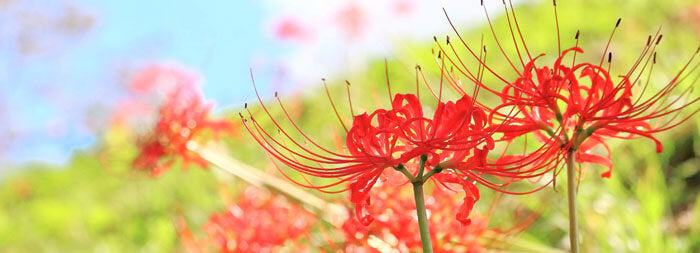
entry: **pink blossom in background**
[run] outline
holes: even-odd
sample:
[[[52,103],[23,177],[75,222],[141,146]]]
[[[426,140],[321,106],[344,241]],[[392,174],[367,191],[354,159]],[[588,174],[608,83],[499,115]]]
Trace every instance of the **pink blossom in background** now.
[[[301,43],[303,43],[313,38],[312,30],[311,32],[309,26],[298,19],[293,17],[284,17],[277,21],[274,28],[274,34],[276,39],[283,41],[291,41]]]
[[[354,3],[350,3],[343,7],[335,14],[336,20],[335,20],[338,26],[346,38],[351,40],[361,38],[365,30],[368,25],[368,21],[366,15],[366,10],[362,7]]]
[[[333,1],[311,0],[285,1],[281,0],[271,0],[266,2],[269,15],[268,32],[272,38],[292,46],[277,60],[290,87],[302,87],[319,84],[318,78],[345,72],[360,72],[366,67],[364,63],[371,58],[396,57],[395,52],[405,46],[404,43],[414,40],[424,40],[436,34],[448,31],[449,27],[445,25],[442,6],[455,11],[456,22],[461,24],[482,21],[483,15],[480,9],[468,8],[468,3],[462,1],[444,0],[438,2],[411,0],[391,0],[387,1],[353,0]],[[494,8],[493,12],[498,14],[499,10]]]

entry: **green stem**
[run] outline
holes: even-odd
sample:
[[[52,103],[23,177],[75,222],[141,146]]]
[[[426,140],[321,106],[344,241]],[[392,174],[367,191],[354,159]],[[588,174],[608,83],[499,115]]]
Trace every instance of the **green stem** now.
[[[414,196],[416,204],[416,209],[418,220],[423,251],[424,253],[433,252],[431,239],[429,230],[427,217],[425,205],[424,201],[423,186],[423,182],[415,182],[411,184],[413,184]]]
[[[427,180],[427,177],[423,177],[425,167],[426,161],[427,163],[428,156],[424,154],[420,156],[419,170],[417,174],[417,177],[423,179],[421,178],[426,178]]]
[[[575,165],[574,156],[575,150],[569,150],[567,156],[567,180],[568,202],[570,235],[571,253],[579,253],[578,233],[578,229],[577,224],[578,224],[576,196],[576,190],[575,183],[576,185],[575,172]]]
[[[425,181],[433,175],[441,172],[443,169],[441,165],[437,165],[437,166],[424,176],[424,181]]]
[[[399,164],[398,166],[394,168],[396,170],[402,173],[403,174],[408,178],[410,182],[412,182],[416,181],[416,178],[407,170],[403,164]]]

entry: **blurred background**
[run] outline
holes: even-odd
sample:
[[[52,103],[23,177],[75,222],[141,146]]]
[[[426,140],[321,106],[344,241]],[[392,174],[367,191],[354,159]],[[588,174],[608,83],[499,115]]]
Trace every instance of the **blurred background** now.
[[[248,1],[210,0],[193,3],[165,1],[23,0],[0,0],[0,203],[0,252],[128,251],[163,252],[202,250],[202,241],[221,241],[210,228],[216,216],[250,199],[249,180],[242,180],[208,159],[154,159],[159,170],[139,168],[149,142],[156,133],[164,111],[183,87],[200,102],[211,129],[193,141],[216,146],[216,152],[275,178],[282,177],[241,125],[238,114],[246,103],[259,112],[251,80],[251,71],[263,100],[270,101],[276,91],[291,106],[294,119],[313,136],[333,136],[338,126],[333,112],[318,107],[327,103],[320,78],[327,78],[332,96],[344,101],[345,79],[352,83],[353,102],[360,108],[372,108],[377,96],[384,98],[384,59],[388,62],[392,83],[397,91],[412,91],[415,65],[420,64],[431,81],[439,78],[432,37],[453,34],[443,12],[443,6],[463,36],[476,43],[485,35],[486,44],[495,49],[482,8],[477,1],[358,0],[354,1],[284,0]],[[590,165],[579,190],[583,250],[590,252],[700,252],[700,168],[700,120],[696,115],[680,126],[657,135],[664,145],[664,153],[656,154],[651,140],[611,141],[614,169],[611,179],[597,177],[605,169]],[[700,4],[692,0],[651,1],[639,0],[620,2],[593,0],[558,4],[563,45],[572,46],[574,33],[580,29],[583,56],[598,60],[618,16],[624,20],[610,47],[616,56],[611,73],[622,74],[636,59],[648,35],[663,27],[664,40],[659,47],[659,63],[654,71],[660,86],[677,72],[696,49],[700,40]],[[560,186],[521,198],[485,193],[476,212],[489,217],[489,232],[477,244],[486,249],[552,252],[568,248],[565,189]],[[534,52],[556,53],[556,36],[551,1],[516,1],[515,7],[525,37]],[[343,239],[335,239],[332,225],[312,225],[309,239],[301,240],[306,248],[342,249]],[[485,2],[500,36],[508,36],[501,1]],[[346,194],[331,195],[308,191],[325,201],[342,204]],[[538,219],[524,221],[507,208],[526,210]],[[274,251],[296,249],[293,241],[283,241]],[[511,233],[504,228],[523,223],[528,227]],[[330,239],[317,239],[327,232]],[[332,145],[332,137],[321,142]],[[249,167],[233,165],[238,171]],[[203,247],[217,252],[217,247]]]

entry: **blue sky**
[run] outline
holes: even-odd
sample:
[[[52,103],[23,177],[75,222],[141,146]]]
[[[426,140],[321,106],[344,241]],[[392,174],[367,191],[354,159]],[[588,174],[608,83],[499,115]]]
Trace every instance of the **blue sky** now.
[[[0,151],[0,164],[17,164],[29,161],[60,163],[66,160],[74,149],[89,147],[95,140],[94,132],[84,123],[103,118],[101,107],[109,108],[119,91],[118,71],[132,64],[147,61],[176,61],[199,71],[206,79],[203,89],[207,98],[217,101],[218,108],[229,106],[239,106],[251,94],[249,72],[251,59],[269,57],[283,50],[265,35],[262,28],[264,10],[258,1],[213,0],[197,1],[169,1],[165,0],[125,1],[80,0],[73,4],[96,18],[96,23],[86,34],[67,40],[55,50],[42,55],[30,57],[19,57],[15,52],[16,48],[2,46],[0,53],[7,58],[15,59],[0,61],[4,70],[0,75],[0,95],[3,100],[0,104],[0,118],[7,123],[0,127],[0,138],[4,138]],[[40,5],[43,1],[24,1],[25,8],[53,8]]]
[[[252,56],[261,54],[274,55],[281,49],[265,36],[262,27],[263,11],[262,6],[257,5],[258,1],[216,0],[194,1],[174,1],[160,0],[138,1],[86,1],[85,3],[99,8],[98,17],[101,21],[96,28],[97,33],[92,48],[81,53],[87,54],[83,59],[100,58],[99,54],[106,53],[110,59],[127,58],[123,60],[175,60],[200,71],[206,79],[204,90],[207,97],[217,101],[220,105],[239,104],[243,97],[241,90],[250,87],[249,71]]]

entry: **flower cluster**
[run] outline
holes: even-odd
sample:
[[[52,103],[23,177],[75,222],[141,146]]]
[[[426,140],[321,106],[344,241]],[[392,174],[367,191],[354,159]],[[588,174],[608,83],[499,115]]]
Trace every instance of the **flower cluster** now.
[[[149,68],[135,77],[133,87],[149,87],[158,85],[164,82],[171,82],[172,86],[160,108],[157,121],[154,127],[148,135],[142,137],[139,142],[140,154],[133,162],[133,168],[140,170],[148,170],[155,176],[159,176],[170,168],[177,159],[181,159],[184,165],[195,164],[202,167],[206,167],[206,162],[196,154],[188,150],[187,143],[208,130],[214,133],[233,131],[231,121],[213,119],[209,118],[209,113],[214,103],[204,101],[195,75],[183,69],[175,67],[163,67],[161,68]]]
[[[195,239],[189,230],[185,228],[181,229],[180,234],[183,240],[187,242],[185,246],[199,250],[215,249],[220,252],[275,252],[283,249],[289,251],[299,252],[309,250],[306,246],[298,240],[309,240],[309,232],[316,220],[312,214],[300,207],[289,202],[283,198],[275,196],[268,192],[262,191],[254,187],[248,187],[238,197],[235,204],[231,204],[225,212],[212,215],[209,220],[203,227],[206,234],[204,238]]]
[[[430,168],[468,168],[476,171],[483,166],[489,149],[493,149],[493,139],[489,136],[483,111],[473,105],[473,101],[466,96],[456,102],[439,103],[431,119],[423,114],[421,103],[416,96],[411,94],[397,94],[393,101],[391,110],[378,109],[369,115],[365,113],[354,117],[353,125],[348,132],[346,141],[349,152],[363,166],[352,172],[360,175],[350,184],[351,200],[357,207],[357,215],[365,219],[370,218],[362,210],[370,203],[369,196],[370,190],[385,168],[395,168],[416,162],[421,156],[425,156],[424,166]],[[474,203],[479,197],[478,189],[472,183],[457,175],[472,173],[467,169],[458,169],[436,175],[436,179],[443,182],[462,184],[467,196],[458,216],[462,222],[468,223],[467,217]],[[408,166],[413,168],[412,175],[416,175],[417,166]]]
[[[503,165],[519,164],[544,171],[556,170],[566,159],[567,153],[573,153],[575,162],[600,164],[608,168],[602,177],[610,177],[612,169],[609,147],[605,140],[612,138],[628,139],[640,137],[649,138],[655,142],[657,152],[662,152],[662,145],[652,134],[669,129],[689,119],[698,111],[697,104],[699,98],[693,98],[689,88],[676,94],[672,94],[679,86],[697,81],[692,76],[699,66],[693,64],[697,52],[693,54],[683,67],[660,89],[652,94],[646,94],[655,89],[649,85],[656,59],[655,49],[663,37],[658,33],[649,36],[636,61],[626,72],[615,78],[609,73],[613,55],[609,50],[610,40],[602,55],[608,56],[608,67],[604,67],[604,56],[598,63],[578,62],[576,56],[584,51],[578,47],[579,32],[575,36],[576,46],[560,51],[551,65],[541,65],[543,54],[532,57],[523,37],[511,4],[509,9],[504,1],[509,30],[517,53],[516,57],[509,56],[501,47],[495,31],[493,35],[506,62],[511,66],[517,77],[513,82],[485,63],[484,55],[477,55],[457,33],[460,43],[478,63],[479,67],[495,79],[503,82],[503,87],[500,91],[482,82],[464,62],[448,38],[446,44],[438,43],[441,57],[457,71],[449,78],[458,92],[463,93],[456,83],[459,75],[499,97],[502,104],[487,109],[491,121],[506,119],[510,122],[495,130],[503,135],[502,140],[511,141],[517,138],[526,138],[530,134],[542,144],[540,148],[519,154],[502,156],[496,164]],[[693,106],[697,108],[684,115],[680,111]],[[606,155],[595,154],[599,146],[606,151]],[[618,19],[615,28],[621,23]]]
[[[372,226],[365,226],[352,217],[345,222],[342,227],[347,242],[345,252],[361,252],[366,249],[386,247],[404,252],[410,252],[419,251],[421,247],[421,239],[419,235],[418,223],[415,217],[416,206],[409,191],[389,184],[383,184],[377,187],[371,208],[377,217]],[[470,224],[466,226],[453,219],[453,210],[458,209],[461,204],[456,192],[436,186],[429,196],[426,207],[430,213],[429,220],[431,236],[435,248],[442,252],[485,252],[484,236],[488,231],[487,226],[489,222],[488,218],[484,216],[474,215]]]
[[[494,148],[494,141],[491,136],[498,126],[490,126],[487,121],[487,115],[469,95],[454,102],[438,101],[437,107],[431,116],[426,114],[418,97],[412,94],[397,94],[393,99],[390,109],[378,109],[370,113],[365,113],[354,116],[351,127],[347,131],[345,141],[347,153],[335,152],[323,147],[306,135],[288,115],[282,103],[277,101],[289,120],[303,140],[294,139],[292,133],[281,128],[281,123],[274,119],[266,106],[260,101],[264,110],[279,131],[281,137],[276,138],[267,132],[249,110],[249,119],[243,119],[246,128],[259,144],[277,161],[305,175],[336,180],[329,184],[317,185],[306,182],[296,184],[329,192],[349,191],[351,202],[356,205],[355,214],[361,223],[367,225],[374,219],[367,209],[370,204],[370,191],[378,181],[405,175],[403,183],[432,178],[441,184],[459,184],[466,194],[462,205],[457,211],[457,219],[464,224],[469,224],[469,214],[479,197],[478,183],[497,189],[515,180],[532,176],[516,169],[502,170],[486,166],[488,152]],[[327,189],[347,182],[347,188],[331,191]],[[494,176],[486,180],[485,174]]]
[[[441,227],[432,235],[427,228],[428,219],[423,206],[423,183],[430,178],[440,186],[460,185],[465,195],[455,214],[462,226],[471,223],[469,215],[476,201],[480,198],[478,186],[482,185],[504,193],[523,194],[539,190],[556,180],[558,172],[567,164],[571,251],[578,251],[578,239],[574,182],[575,164],[599,164],[608,168],[602,177],[611,177],[612,167],[607,139],[648,138],[655,142],[657,152],[662,152],[662,144],[652,135],[681,124],[698,112],[698,97],[693,98],[692,87],[699,79],[697,75],[700,64],[695,61],[700,49],[659,89],[650,84],[656,60],[656,48],[662,37],[660,32],[649,36],[636,61],[618,77],[611,76],[612,54],[609,50],[613,32],[599,63],[577,62],[576,56],[584,52],[578,45],[579,32],[575,37],[575,45],[562,51],[557,20],[558,53],[551,64],[543,64],[544,54],[532,55],[523,37],[511,2],[503,1],[508,28],[517,57],[507,54],[489,18],[489,26],[506,66],[512,68],[515,78],[495,71],[495,67],[486,64],[486,49],[483,45],[474,51],[457,32],[458,41],[464,49],[458,51],[448,37],[444,44],[436,39],[441,77],[462,96],[456,101],[442,101],[442,83],[437,95],[423,76],[426,85],[437,100],[435,111],[423,111],[426,106],[415,94],[396,94],[392,99],[390,108],[354,115],[350,127],[346,127],[332,100],[331,105],[345,132],[345,146],[336,151],[324,147],[309,137],[291,118],[278,97],[278,103],[293,131],[284,129],[258,96],[262,109],[280,134],[270,134],[248,109],[248,117],[241,116],[246,129],[273,160],[300,173],[303,181],[295,180],[298,185],[332,193],[349,191],[358,223],[366,226],[375,220],[372,213],[379,214],[381,227],[363,228],[347,222],[344,228],[351,242],[366,242],[370,234],[395,246],[411,250],[421,242],[422,250],[430,250],[431,240],[453,246],[450,236],[440,235]],[[529,178],[539,178],[549,172],[554,172],[554,177],[526,192],[512,192],[502,188],[513,182]],[[416,205],[401,203],[399,188],[388,183],[400,176],[399,184],[412,183]],[[392,196],[380,191],[379,210],[372,210],[370,193],[377,184],[395,188]],[[500,99],[500,104],[492,106],[475,101],[481,89]],[[405,210],[416,210],[420,231],[416,232],[402,224],[413,222],[414,214],[404,217]],[[463,56],[464,51],[478,63],[478,69],[469,68]],[[502,143],[506,146],[499,157],[489,157],[489,152]],[[474,92],[469,94],[463,89],[463,78],[474,84]],[[509,149],[515,139],[524,140],[524,148]],[[540,144],[534,149],[527,145],[527,139],[534,137]],[[494,89],[491,80],[501,81],[504,86]],[[309,180],[306,176],[327,179],[319,183]],[[440,209],[431,214],[430,219],[439,219]],[[429,196],[434,200],[440,195],[438,191]],[[600,149],[606,150],[606,155],[597,154]],[[468,244],[470,239],[458,238]],[[605,56],[608,64],[604,68]]]

